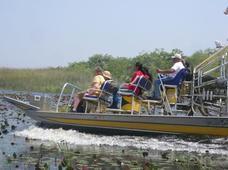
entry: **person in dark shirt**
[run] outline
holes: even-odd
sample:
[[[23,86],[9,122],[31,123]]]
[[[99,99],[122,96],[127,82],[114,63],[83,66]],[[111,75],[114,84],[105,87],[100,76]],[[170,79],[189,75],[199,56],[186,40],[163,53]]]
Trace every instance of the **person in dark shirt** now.
[[[188,73],[185,77],[185,81],[192,81],[193,77],[192,70],[191,72],[192,69],[190,63],[188,61],[184,61],[184,65]]]

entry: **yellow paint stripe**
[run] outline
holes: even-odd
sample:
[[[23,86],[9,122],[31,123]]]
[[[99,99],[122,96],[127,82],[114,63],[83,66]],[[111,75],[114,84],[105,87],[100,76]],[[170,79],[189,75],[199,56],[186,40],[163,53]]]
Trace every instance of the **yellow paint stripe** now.
[[[114,128],[119,128],[134,129],[138,130],[157,131],[163,132],[178,133],[198,134],[210,135],[219,136],[228,136],[228,128],[212,127],[193,126],[187,125],[175,125],[155,124],[144,123],[124,122],[109,121],[91,120],[76,119],[56,118],[48,118],[48,120],[50,120],[67,124],[73,124],[87,126],[107,127]]]

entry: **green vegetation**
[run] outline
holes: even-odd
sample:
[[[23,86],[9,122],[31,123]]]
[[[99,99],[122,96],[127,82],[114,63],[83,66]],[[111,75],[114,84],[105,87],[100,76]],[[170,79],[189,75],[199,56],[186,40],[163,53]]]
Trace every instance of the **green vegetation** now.
[[[60,92],[62,87],[65,82],[69,82],[78,86],[82,88],[82,89],[87,87],[93,75],[93,69],[97,66],[101,66],[104,70],[108,70],[113,74],[113,79],[119,83],[128,81],[133,71],[134,63],[138,61],[144,64],[144,66],[148,67],[151,73],[155,76],[155,72],[156,68],[169,68],[171,65],[170,56],[177,52],[181,51],[177,49],[172,50],[172,52],[167,52],[162,49],[157,49],[152,52],[149,52],[141,54],[132,58],[120,57],[114,57],[110,55],[106,55],[96,54],[91,57],[85,62],[75,62],[71,63],[66,67],[49,68],[39,69],[20,69],[0,68],[0,89],[19,90],[31,91],[44,92]],[[201,62],[203,60],[208,57],[208,55],[212,50],[208,49],[208,50],[196,52],[191,56],[185,58],[194,66]]]

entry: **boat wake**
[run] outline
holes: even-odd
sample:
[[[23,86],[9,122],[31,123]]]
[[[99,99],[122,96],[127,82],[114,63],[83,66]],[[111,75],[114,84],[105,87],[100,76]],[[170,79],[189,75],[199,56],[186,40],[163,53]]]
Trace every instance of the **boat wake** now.
[[[170,150],[175,151],[182,151],[202,153],[220,154],[224,155],[228,155],[228,138],[216,138],[204,140],[189,140],[189,138],[186,140],[173,135],[166,136],[150,137],[126,136],[107,136],[82,133],[75,130],[53,129],[44,129],[39,127],[33,126],[28,127],[30,128],[15,132],[15,136],[26,137],[32,139],[36,139],[44,141],[49,141],[57,143],[64,141],[71,145],[78,145],[82,146],[95,145],[99,146],[104,145],[109,146],[132,147],[143,149],[148,149],[164,151]]]

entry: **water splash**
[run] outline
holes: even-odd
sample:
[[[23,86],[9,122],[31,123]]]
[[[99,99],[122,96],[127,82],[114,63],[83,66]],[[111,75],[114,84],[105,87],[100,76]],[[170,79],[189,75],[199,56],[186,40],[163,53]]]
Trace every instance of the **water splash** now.
[[[36,139],[44,141],[49,141],[57,143],[64,141],[72,145],[82,145],[80,146],[95,145],[99,146],[102,145],[112,146],[129,147],[133,147],[143,149],[148,149],[164,151],[168,150],[179,151],[195,152],[200,153],[204,153],[208,152],[214,154],[219,154],[228,155],[228,140],[224,138],[219,138],[212,140],[207,143],[203,143],[197,140],[193,141],[185,140],[180,138],[176,138],[176,136],[150,137],[126,136],[106,136],[83,133],[74,130],[52,129],[44,129],[39,127],[33,126],[28,127],[30,128],[15,132],[16,136],[26,137],[32,139]]]

